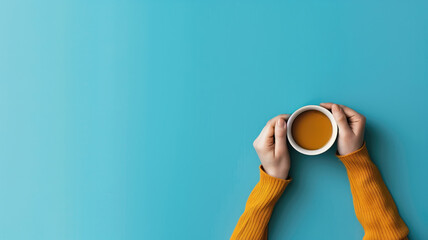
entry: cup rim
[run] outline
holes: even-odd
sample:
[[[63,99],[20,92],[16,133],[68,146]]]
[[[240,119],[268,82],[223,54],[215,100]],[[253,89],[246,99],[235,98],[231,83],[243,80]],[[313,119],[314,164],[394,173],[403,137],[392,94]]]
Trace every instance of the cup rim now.
[[[295,149],[299,152],[306,155],[318,155],[323,153],[330,149],[334,143],[337,137],[338,130],[337,128],[337,124],[331,112],[325,108],[317,105],[308,105],[300,108],[295,111],[289,118],[287,122],[287,137],[289,142],[292,146]],[[332,129],[333,131],[331,136],[329,140],[322,148],[314,150],[310,150],[303,148],[296,143],[292,135],[292,125],[296,117],[302,113],[311,110],[315,110],[321,112],[326,115],[329,119],[332,125]]]

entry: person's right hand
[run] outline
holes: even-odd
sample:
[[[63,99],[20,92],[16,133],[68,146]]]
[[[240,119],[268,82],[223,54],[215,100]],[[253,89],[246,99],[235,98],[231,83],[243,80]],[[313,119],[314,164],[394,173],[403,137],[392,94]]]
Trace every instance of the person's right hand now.
[[[321,103],[320,105],[332,111],[332,113],[337,123],[339,130],[337,147],[337,151],[339,155],[345,155],[353,152],[361,148],[364,142],[364,133],[366,118],[352,109],[343,105],[339,105],[332,103]]]

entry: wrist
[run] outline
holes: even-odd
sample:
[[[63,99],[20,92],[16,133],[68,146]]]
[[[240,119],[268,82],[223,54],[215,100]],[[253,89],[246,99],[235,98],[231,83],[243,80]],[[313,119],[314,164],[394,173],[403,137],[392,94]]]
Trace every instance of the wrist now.
[[[262,165],[262,169],[269,175],[273,177],[282,179],[286,180],[288,178],[289,168],[285,167],[279,168],[271,168],[267,167],[267,168]]]
[[[338,147],[337,151],[337,155],[339,156],[342,156],[349,155],[355,152],[356,152],[365,146],[365,143],[363,139],[361,142],[354,144],[350,146],[343,147],[339,149]]]

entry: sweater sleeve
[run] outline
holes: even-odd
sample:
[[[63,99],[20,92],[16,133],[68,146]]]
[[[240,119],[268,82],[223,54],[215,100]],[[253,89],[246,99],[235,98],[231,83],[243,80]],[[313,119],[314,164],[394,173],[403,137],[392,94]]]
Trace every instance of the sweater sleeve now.
[[[247,201],[245,209],[239,220],[231,237],[232,240],[239,239],[246,240],[250,239],[255,240],[267,239],[267,229],[270,218],[275,205],[278,200],[291,180],[292,179],[286,180],[273,177],[264,172],[262,166],[260,166],[260,180],[252,191]]]
[[[365,232],[364,240],[381,239],[407,239],[409,231],[403,220],[401,219],[394,201],[382,179],[380,172],[371,160],[365,143],[360,149],[352,153],[342,156],[336,155],[345,165],[350,183],[354,206],[357,218],[363,227]]]

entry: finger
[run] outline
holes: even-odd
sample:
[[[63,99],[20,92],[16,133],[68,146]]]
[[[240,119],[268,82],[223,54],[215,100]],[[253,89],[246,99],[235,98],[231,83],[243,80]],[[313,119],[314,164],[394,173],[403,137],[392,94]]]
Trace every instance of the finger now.
[[[336,104],[341,107],[347,118],[354,117],[354,116],[358,116],[361,114],[359,114],[354,110],[344,105],[340,105]],[[321,106],[329,110],[331,110],[334,103],[320,103],[320,107]]]
[[[344,105],[339,104],[341,105],[339,105],[345,113],[346,116],[349,117],[356,115],[358,115],[358,113],[354,110]],[[331,109],[334,104],[334,103],[329,102],[327,103],[320,103],[320,106],[324,107],[328,109]]]
[[[344,105],[339,105],[343,110],[346,116],[348,117],[352,117],[358,115],[359,115],[356,111]]]
[[[352,131],[347,120],[347,115],[341,107],[344,105],[339,105],[329,102],[327,103],[320,103],[320,106],[332,111],[334,117],[338,125],[340,131],[343,133]]]
[[[321,106],[330,110],[331,110],[333,103],[329,103],[331,102],[327,103],[320,103],[320,107]]]
[[[365,117],[354,110],[344,105],[340,105],[340,106],[343,110],[345,114],[349,119],[350,125],[354,132],[358,134],[364,132],[365,122]]]
[[[289,118],[290,114],[281,114],[269,120],[262,130],[253,143],[254,146],[262,144],[263,145],[269,144],[273,144],[273,138],[275,121],[280,117],[285,119],[286,120]]]
[[[263,129],[260,135],[261,138],[264,139],[268,138],[273,137],[274,133],[274,127],[276,123],[276,121],[280,118],[287,120],[288,119],[290,115],[288,114],[281,114],[277,116],[268,121],[266,125]]]
[[[288,151],[286,139],[287,126],[286,121],[282,118],[280,118],[276,121],[274,133],[275,137],[275,156],[281,156],[287,153],[288,153]]]
[[[339,128],[339,133],[344,133],[344,134],[348,133],[352,133],[351,129],[348,123],[346,116],[344,112],[339,105],[335,104],[331,105],[332,113],[336,121]]]

